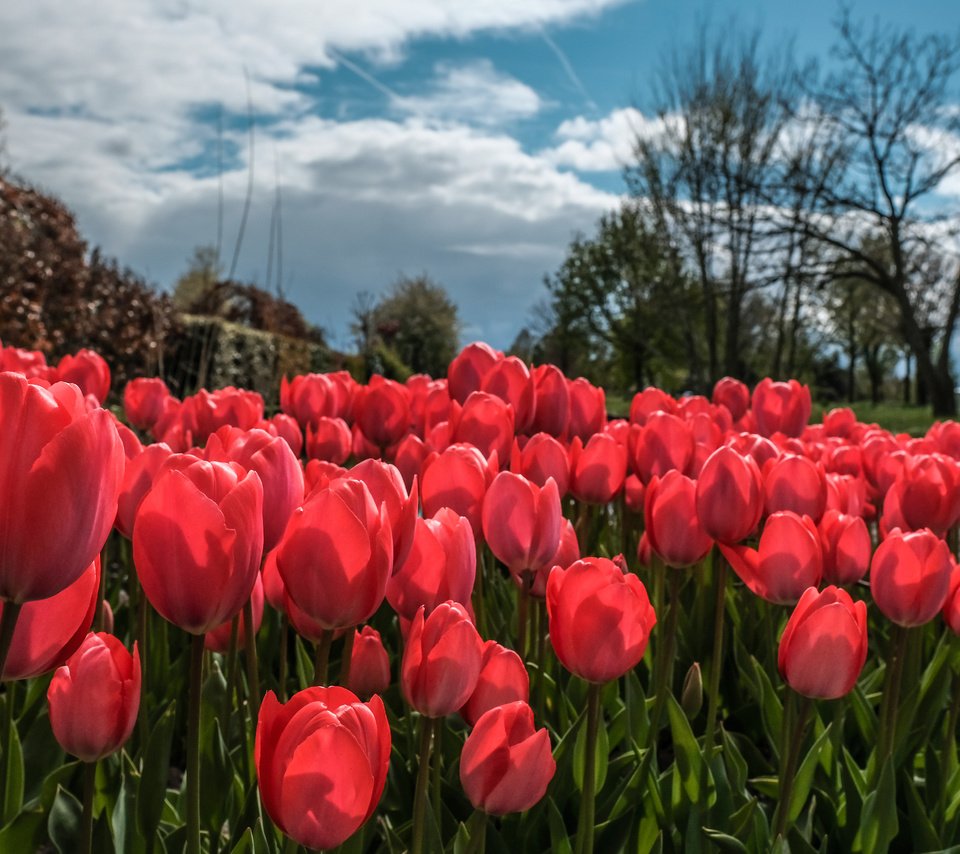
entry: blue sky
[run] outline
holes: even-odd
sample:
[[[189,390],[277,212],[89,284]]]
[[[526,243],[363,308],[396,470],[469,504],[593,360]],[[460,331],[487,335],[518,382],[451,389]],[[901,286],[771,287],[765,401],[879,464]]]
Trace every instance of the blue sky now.
[[[309,319],[326,327],[334,344],[349,348],[350,310],[359,291],[384,292],[400,274],[428,273],[445,286],[460,307],[464,342],[479,337],[506,348],[544,294],[541,279],[559,266],[570,238],[617,204],[632,134],[650,120],[650,85],[669,50],[692,39],[698,20],[744,29],[761,26],[768,46],[793,40],[797,56],[826,55],[839,5],[831,0],[791,3],[754,0],[428,0],[283,0],[161,0],[6,0],[0,7],[0,106],[6,118],[8,160],[14,171],[62,197],[72,207],[87,238],[162,287],[171,287],[196,245],[216,242],[218,137],[223,148],[224,254],[228,264],[241,213],[250,157],[246,136],[246,77],[257,117],[253,204],[237,271],[238,278],[265,284],[271,213],[278,183],[283,197],[284,288]],[[924,32],[960,29],[957,0],[854,3],[853,12]]]

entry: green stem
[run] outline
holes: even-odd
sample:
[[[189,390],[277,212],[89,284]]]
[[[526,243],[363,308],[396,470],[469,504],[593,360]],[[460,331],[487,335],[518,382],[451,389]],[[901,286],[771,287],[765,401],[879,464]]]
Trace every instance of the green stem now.
[[[314,678],[313,682],[314,686],[327,685],[329,656],[333,638],[333,630],[325,629],[322,633],[320,642],[316,645],[316,652],[314,666]]]
[[[80,850],[81,854],[91,854],[92,850],[93,814],[97,762],[83,762],[83,797],[80,836],[81,845]]]
[[[475,581],[472,601],[476,618],[478,631],[482,637],[486,637],[486,618],[484,606],[484,569],[485,565],[484,554],[485,545],[481,542],[477,542],[476,547]]]
[[[518,631],[517,652],[523,662],[527,661],[526,653],[528,629],[529,593],[533,581],[532,572],[526,571],[521,575],[521,585],[518,590]]]
[[[430,775],[430,762],[432,742],[436,719],[423,717],[421,724],[421,740],[419,754],[419,762],[415,793],[413,823],[413,836],[410,854],[423,854],[425,838],[425,828],[427,793]]]
[[[485,841],[487,822],[487,816],[482,810],[476,809],[468,821],[469,842],[465,850],[464,854],[482,854],[485,850]]]
[[[148,621],[148,601],[135,573],[132,573],[131,583],[137,597],[137,618],[136,622],[139,645],[141,664],[141,685],[140,704],[138,714],[138,724],[141,753],[145,752],[148,744],[149,736],[148,681],[149,670]]]
[[[654,705],[650,720],[650,747],[655,754],[660,724],[668,695],[672,690],[674,669],[676,654],[676,637],[681,605],[680,600],[680,589],[683,578],[680,570],[666,568],[670,592],[668,613],[663,638],[658,647],[656,658],[655,691]]]
[[[577,854],[592,854],[594,844],[596,769],[596,751],[600,712],[600,697],[601,685],[591,683],[588,690],[587,705],[587,722],[586,749],[584,763],[582,800],[579,820],[576,850]]]
[[[226,672],[227,684],[222,712],[222,720],[227,721],[234,706],[234,700],[237,678],[239,627],[239,614],[231,622],[231,633],[228,647]]]
[[[909,634],[909,629],[894,624],[891,639],[892,662],[891,660],[885,678],[879,725],[878,750],[877,760],[872,777],[875,784],[885,761],[894,751],[896,739],[896,729],[904,661],[906,657]]]
[[[258,717],[261,698],[261,694],[258,671],[258,664],[252,605],[252,599],[248,599],[243,608],[243,628],[248,686],[248,699],[251,711],[251,715],[255,726]]]
[[[704,754],[707,767],[712,759],[715,746],[717,717],[719,704],[719,695],[720,677],[723,661],[723,649],[727,563],[714,546],[713,559],[715,594],[713,651],[708,689],[708,705],[704,746]]]
[[[199,751],[204,642],[204,635],[192,635],[191,643],[187,759],[187,854],[200,854],[200,749]]]
[[[0,682],[2,682],[6,660],[11,646],[16,625],[23,605],[5,600],[0,617]]]
[[[356,633],[354,627],[347,630],[344,641],[341,660],[340,677],[340,686],[347,687],[350,677],[352,662],[352,654],[354,646]]]
[[[802,696],[797,710],[797,694],[788,687],[787,709],[785,713],[783,724],[786,734],[784,740],[786,749],[781,751],[779,786],[779,798],[774,819],[774,841],[779,837],[785,838],[789,827],[790,800],[803,739],[812,705],[811,699]],[[788,720],[792,723],[792,728],[788,726]]]
[[[432,760],[433,764],[431,785],[432,793],[432,806],[434,814],[439,819],[441,807],[442,777],[443,755],[442,747],[443,719],[436,719],[434,734],[434,746]]]
[[[287,693],[289,645],[289,622],[285,613],[281,617],[280,650],[279,677],[279,691],[281,703],[286,703],[287,699]]]
[[[107,576],[107,572],[109,564],[107,545],[109,541],[109,536],[101,551],[101,570],[99,583],[98,598],[94,614],[94,619],[91,631],[96,632],[102,632],[104,623],[104,601],[106,596]]]
[[[284,854],[296,854],[300,849],[299,844],[292,838],[288,837],[285,844],[284,849]]]

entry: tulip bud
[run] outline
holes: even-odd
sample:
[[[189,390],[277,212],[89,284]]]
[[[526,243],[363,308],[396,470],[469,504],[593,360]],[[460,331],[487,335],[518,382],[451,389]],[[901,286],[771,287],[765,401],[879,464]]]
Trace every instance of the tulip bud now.
[[[353,439],[350,428],[343,419],[322,416],[306,427],[306,452],[308,458],[332,462],[337,465],[341,465],[350,457]]]
[[[136,721],[140,702],[141,678],[140,662],[136,641],[131,655],[117,638],[105,633],[90,633],[77,650],[54,674],[47,692],[51,727],[58,742],[64,750],[87,762],[94,762],[118,750],[129,737]]]
[[[475,535],[479,536],[482,529],[481,519],[483,498],[497,467],[496,460],[486,460],[477,448],[467,445],[452,445],[432,461],[424,470],[421,486],[421,496],[424,515],[433,517],[443,507],[448,507],[469,520]]]
[[[768,515],[783,510],[788,510],[801,515],[809,515],[816,523],[822,517],[826,505],[827,489],[824,473],[821,467],[807,457],[795,455],[787,455],[767,462],[763,469],[765,510]]]
[[[855,685],[864,664],[867,652],[867,618],[865,602],[854,602],[846,591],[830,585],[821,592],[812,587],[805,591],[788,621],[780,640],[778,662],[780,673],[793,690],[805,696],[817,699],[836,699],[849,693]]]
[[[864,577],[870,565],[872,546],[870,534],[863,517],[844,514],[836,510],[830,510],[825,513],[818,526],[823,552],[823,578],[828,584],[845,585],[854,584]]]
[[[390,686],[391,676],[389,658],[379,632],[370,626],[365,626],[360,630],[354,630],[354,640],[350,662],[349,679],[345,687],[362,698],[385,692]]]
[[[480,671],[482,642],[464,606],[454,602],[447,602],[440,605],[425,619],[425,609],[421,607],[414,618],[407,637],[402,661],[401,684],[404,695],[412,707],[425,716],[433,718],[442,717],[459,709],[467,702],[476,687]]]
[[[162,413],[165,400],[170,396],[170,392],[163,380],[156,378],[137,378],[129,381],[124,388],[124,409],[128,422],[139,429],[151,430]]]
[[[486,376],[499,360],[503,358],[503,354],[482,342],[474,342],[466,346],[449,364],[447,374],[450,397],[462,404],[472,392],[479,390]]]
[[[385,379],[375,374],[368,385],[359,389],[355,397],[354,407],[357,424],[364,437],[381,450],[397,443],[408,430],[410,421],[409,402],[409,392],[405,387],[394,381]]]
[[[574,438],[570,446],[570,491],[578,500],[593,504],[607,504],[616,496],[623,486],[626,475],[627,463],[627,450],[609,434],[597,433],[584,446],[578,436]]]
[[[655,476],[661,477],[670,471],[676,470],[685,475],[694,453],[694,444],[693,437],[689,424],[677,416],[663,412],[654,412],[649,415],[643,427],[634,426],[631,431],[630,442],[633,470],[645,484]]]
[[[531,432],[544,432],[556,438],[564,438],[570,418],[569,386],[566,377],[555,365],[543,364],[533,369],[532,374],[535,385],[535,413],[533,422],[530,428]]]
[[[515,414],[515,425],[517,433],[525,433],[529,428],[535,413],[535,386],[533,378],[526,364],[516,356],[508,356],[494,363],[482,379],[480,390],[497,397],[511,405]],[[460,402],[465,404],[469,396]]]
[[[636,575],[626,574],[613,561],[603,558],[585,558],[564,569],[555,566],[548,577],[546,596],[550,639],[556,653],[564,667],[587,681],[602,684],[617,678],[636,665],[643,656],[656,616],[644,586]]]
[[[76,384],[84,395],[91,395],[101,404],[105,401],[110,390],[111,378],[109,366],[102,356],[90,349],[82,349],[74,355],[65,355],[57,365],[56,374],[59,381],[68,382]]]
[[[684,680],[681,695],[681,706],[688,719],[692,721],[698,714],[702,707],[703,695],[703,683],[701,669],[698,662],[694,662],[689,669]]]
[[[341,687],[312,687],[296,694],[281,706],[272,690],[265,695],[257,722],[255,755],[258,783],[264,808],[283,833],[298,843],[312,849],[333,849],[345,841],[369,819],[379,803],[386,781],[391,749],[391,731],[382,701],[376,696],[364,704],[351,692]]]
[[[592,385],[589,381],[581,377],[569,382],[569,408],[568,437],[579,436],[582,441],[588,441],[590,436],[603,430],[607,420],[605,392],[603,388]]]
[[[528,439],[521,448],[515,441],[510,462],[510,470],[525,477],[540,487],[544,487],[548,478],[554,478],[561,499],[568,492],[569,476],[569,460],[566,448],[555,438],[545,433],[537,433]]]
[[[475,808],[495,816],[525,811],[542,799],[556,768],[552,754],[549,733],[545,728],[535,731],[533,712],[526,702],[516,701],[492,708],[481,716],[464,744],[460,761],[460,777],[465,793]]]
[[[725,406],[729,411],[733,420],[738,421],[746,412],[750,404],[750,395],[747,386],[741,382],[730,377],[724,377],[715,384],[712,396],[713,403]]]

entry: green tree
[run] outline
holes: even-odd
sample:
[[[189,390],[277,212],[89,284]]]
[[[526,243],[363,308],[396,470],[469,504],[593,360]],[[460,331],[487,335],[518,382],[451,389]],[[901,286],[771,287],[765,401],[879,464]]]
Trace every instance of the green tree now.
[[[555,322],[551,336],[560,341],[577,342],[594,359],[612,358],[627,386],[638,387],[657,382],[698,388],[704,384],[704,360],[701,346],[702,306],[694,281],[686,274],[680,252],[643,206],[630,201],[615,212],[601,218],[593,238],[577,237],[571,244],[566,258],[558,271],[547,280]]]
[[[443,287],[424,274],[413,277],[402,276],[371,310],[364,312],[363,335],[365,348],[376,344],[371,339],[375,337],[397,356],[413,372],[443,377],[458,348],[460,324],[456,305]]]
[[[196,246],[192,256],[189,260],[187,271],[178,279],[174,287],[173,298],[174,303],[181,311],[190,311],[218,282],[223,272],[219,262],[217,249],[212,245]]]

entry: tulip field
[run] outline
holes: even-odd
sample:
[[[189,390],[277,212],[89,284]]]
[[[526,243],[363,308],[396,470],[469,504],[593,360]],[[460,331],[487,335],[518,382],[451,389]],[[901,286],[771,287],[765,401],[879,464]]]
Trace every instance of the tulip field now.
[[[446,377],[358,382],[345,372],[284,377],[273,415],[257,393],[228,387],[177,399],[159,378],[134,379],[111,409],[109,365],[87,349],[49,366],[40,352],[0,349],[0,852],[226,852],[530,852],[960,852],[960,568],[960,423],[937,422],[919,439],[860,422],[850,409],[834,409],[812,424],[810,390],[797,382],[719,380],[708,399],[647,388],[633,396],[627,419],[608,419],[604,391],[549,364],[534,367],[475,342],[451,361]]]

